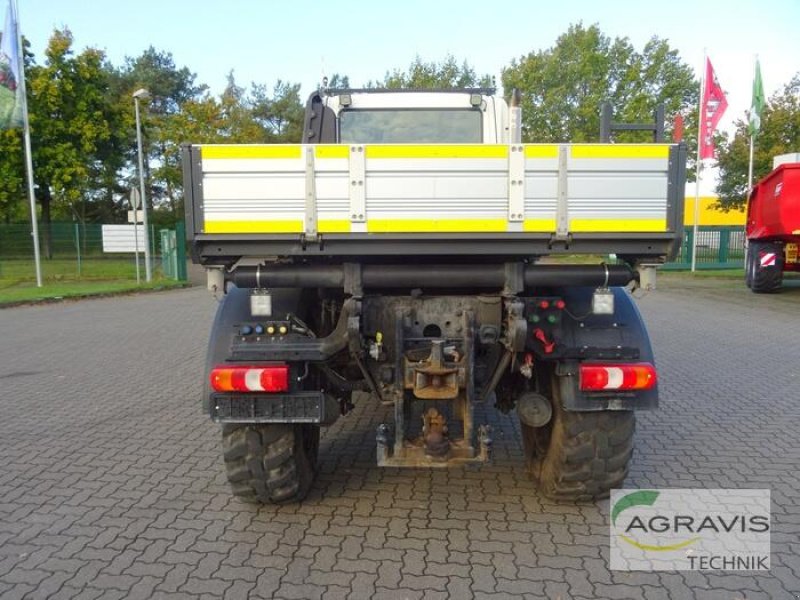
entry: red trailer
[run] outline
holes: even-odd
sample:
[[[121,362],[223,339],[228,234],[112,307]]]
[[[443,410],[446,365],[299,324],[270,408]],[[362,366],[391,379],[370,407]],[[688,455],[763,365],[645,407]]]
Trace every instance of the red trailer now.
[[[746,284],[756,293],[774,292],[781,288],[784,271],[800,271],[798,259],[798,246],[800,242],[800,154],[778,156],[774,160],[774,169],[754,186],[749,199],[747,214],[746,231],[748,246],[745,269]]]

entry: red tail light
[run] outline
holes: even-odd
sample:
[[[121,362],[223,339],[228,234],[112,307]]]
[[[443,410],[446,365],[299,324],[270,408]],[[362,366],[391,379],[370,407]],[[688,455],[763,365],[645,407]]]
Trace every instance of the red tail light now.
[[[289,365],[254,366],[226,365],[220,365],[213,369],[210,376],[210,384],[213,390],[219,392],[283,392],[288,391],[289,375]]]
[[[586,391],[637,390],[646,390],[651,389],[657,384],[657,375],[655,367],[649,363],[619,364],[604,364],[582,363],[580,367],[580,390]]]

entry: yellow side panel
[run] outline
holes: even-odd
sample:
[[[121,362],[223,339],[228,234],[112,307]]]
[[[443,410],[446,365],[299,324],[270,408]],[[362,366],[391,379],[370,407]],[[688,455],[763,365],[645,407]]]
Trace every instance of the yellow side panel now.
[[[303,230],[301,220],[288,220],[284,221],[268,220],[254,221],[205,221],[205,233],[209,234],[246,233],[301,233]]]
[[[556,223],[555,219],[525,219],[523,227],[524,231],[529,232],[546,232],[550,233],[556,231]]]
[[[349,158],[349,151],[350,153],[349,145],[319,145],[315,147],[315,154],[316,158],[325,159],[345,159]]]
[[[508,146],[500,145],[410,145],[388,145],[366,146],[366,157],[370,159],[427,159],[490,158],[508,158]]]
[[[576,159],[580,158],[603,159],[613,158],[628,159],[640,158],[659,159],[665,159],[669,157],[670,145],[654,145],[620,144],[599,145],[589,144],[578,144],[570,147],[571,156]]]
[[[267,159],[271,158],[284,159],[301,158],[301,146],[297,145],[212,145],[210,146],[201,146],[201,155],[203,159]]]
[[[570,222],[569,232],[576,232],[591,233],[596,232],[663,232],[667,231],[667,223],[665,219],[573,219]]]
[[[349,233],[351,230],[351,222],[343,219],[344,220],[320,220],[318,223],[318,231],[321,233]]]
[[[383,220],[379,219],[370,219],[367,223],[367,230],[371,233],[418,233],[437,232],[441,233],[454,232],[480,233],[491,232],[507,232],[507,221],[502,219],[400,219]]]
[[[298,220],[280,221],[269,220],[265,221],[207,221],[205,225],[205,233],[211,234],[217,233],[302,233],[302,222]],[[320,220],[318,224],[318,231],[322,233],[349,233],[351,229],[350,220]]]
[[[744,226],[746,219],[746,211],[743,209],[736,209],[725,212],[714,208],[719,199],[717,196],[708,196],[704,197],[700,197],[698,220],[698,225],[703,226]],[[684,221],[684,225],[689,226],[694,226],[694,211],[695,197],[687,197],[685,200]]]
[[[525,158],[558,158],[558,154],[559,150],[557,145],[525,145]]]

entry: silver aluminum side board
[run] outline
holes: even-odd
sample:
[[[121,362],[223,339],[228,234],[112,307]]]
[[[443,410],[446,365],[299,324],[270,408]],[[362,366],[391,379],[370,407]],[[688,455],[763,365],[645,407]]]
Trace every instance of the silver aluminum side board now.
[[[316,241],[318,232],[317,215],[317,202],[315,184],[315,156],[313,146],[309,145],[305,147],[305,216],[304,231],[307,239]]]
[[[512,145],[509,147],[508,170],[508,220],[511,222],[524,222],[525,214],[525,157],[524,146],[520,145]]]
[[[365,153],[363,145],[354,145],[350,147],[349,156],[349,173],[350,183],[349,189],[350,211],[350,217],[351,223],[366,223],[366,185],[365,178],[366,166]],[[354,231],[361,231],[363,228],[354,228]],[[367,231],[364,226],[363,231]]]
[[[569,232],[568,184],[568,163],[569,145],[559,145],[558,160],[557,203],[556,210],[556,239],[560,240],[567,239]]]

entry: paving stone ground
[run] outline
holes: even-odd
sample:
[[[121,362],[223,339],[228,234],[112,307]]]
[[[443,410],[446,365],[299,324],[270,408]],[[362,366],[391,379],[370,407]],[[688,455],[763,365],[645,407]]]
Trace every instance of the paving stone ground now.
[[[557,505],[541,497],[524,472],[518,423],[491,410],[479,413],[495,427],[496,463],[480,470],[379,470],[374,463],[374,427],[388,416],[363,396],[355,411],[326,431],[321,444],[321,471],[307,502],[289,507],[253,507],[231,498],[221,469],[219,429],[199,411],[204,348],[216,303],[200,289],[0,310],[0,598],[272,598],[295,599],[372,598],[647,598],[755,599],[800,598],[800,361],[800,284],[774,296],[754,296],[736,283],[684,286],[672,279],[665,288],[638,301],[650,328],[661,375],[662,409],[640,415],[629,487],[767,487],[772,490],[772,570],[766,575],[702,572],[625,573],[608,570],[608,503]]]

